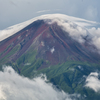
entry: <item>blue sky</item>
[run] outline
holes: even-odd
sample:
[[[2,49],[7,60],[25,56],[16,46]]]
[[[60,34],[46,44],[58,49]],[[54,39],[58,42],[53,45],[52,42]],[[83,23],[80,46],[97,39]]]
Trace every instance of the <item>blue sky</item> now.
[[[59,13],[68,15],[72,16],[86,19],[94,21],[100,22],[100,17],[99,19],[100,13],[100,8],[99,3],[100,5],[100,0],[0,0],[0,30],[3,29],[7,28],[8,27],[22,22],[30,19],[34,17],[39,16],[45,14]]]

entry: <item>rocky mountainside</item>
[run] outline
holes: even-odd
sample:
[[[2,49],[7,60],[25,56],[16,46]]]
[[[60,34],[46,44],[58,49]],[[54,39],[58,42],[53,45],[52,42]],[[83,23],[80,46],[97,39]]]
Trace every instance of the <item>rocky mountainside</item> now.
[[[34,22],[20,31],[16,33],[12,36],[0,42],[0,61],[1,59],[2,63],[9,62],[16,62],[16,60],[20,58],[23,54],[27,54],[29,52],[33,50],[34,52],[36,49],[37,54],[36,55],[36,59],[40,58],[48,62],[52,65],[57,65],[55,64],[62,63],[68,61],[81,61],[85,62],[86,61],[94,63],[99,63],[100,59],[100,55],[97,53],[93,52],[96,48],[92,45],[89,44],[90,40],[86,40],[85,43],[80,43],[70,37],[68,33],[63,30],[62,30],[60,26],[58,26],[56,22],[51,24],[49,24],[45,22],[42,20],[38,20]],[[48,65],[46,66],[46,63],[43,63],[43,65],[39,67],[43,67],[45,66],[48,67]],[[82,37],[85,39],[87,39],[87,37]],[[26,62],[29,63],[31,62]]]
[[[0,69],[2,69],[2,65],[6,64],[12,66],[18,73],[31,78],[32,76],[33,78],[35,74],[41,73],[45,73],[50,81],[55,85],[57,85],[59,89],[63,89],[65,92],[72,93],[79,93],[84,97],[85,94],[87,96],[87,100],[91,100],[91,94],[93,94],[94,92],[94,97],[98,96],[98,94],[95,94],[94,91],[90,92],[90,89],[88,89],[84,88],[85,80],[82,75],[84,75],[88,76],[92,71],[99,70],[100,60],[100,55],[98,52],[94,52],[98,49],[92,44],[91,43],[91,39],[88,38],[88,34],[87,36],[82,36],[82,39],[86,41],[84,42],[79,42],[75,39],[72,38],[69,33],[62,28],[56,21],[52,23],[48,23],[47,21],[41,20],[37,20],[35,21],[16,33],[0,42]]]

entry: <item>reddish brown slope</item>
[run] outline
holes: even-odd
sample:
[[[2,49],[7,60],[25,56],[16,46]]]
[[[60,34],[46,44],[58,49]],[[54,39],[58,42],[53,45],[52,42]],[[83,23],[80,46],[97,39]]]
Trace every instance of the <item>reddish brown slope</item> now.
[[[1,42],[0,43],[0,60],[1,60],[18,45],[20,45],[20,49],[14,54],[13,54],[8,57],[8,61],[13,61],[15,62],[21,55],[26,53],[29,52],[30,49],[37,50],[37,53],[36,58],[40,58],[50,62],[50,64],[56,64],[71,60],[74,61],[86,61],[95,63],[99,63],[100,59],[100,55],[97,53],[91,51],[90,48],[94,49],[94,46],[90,45],[89,44],[87,40],[86,43],[82,44],[81,44],[74,40],[69,36],[67,32],[63,31],[56,23],[54,23],[50,25],[46,23],[42,20],[37,20],[39,21],[34,22],[22,30],[18,32],[12,36],[6,39]]]

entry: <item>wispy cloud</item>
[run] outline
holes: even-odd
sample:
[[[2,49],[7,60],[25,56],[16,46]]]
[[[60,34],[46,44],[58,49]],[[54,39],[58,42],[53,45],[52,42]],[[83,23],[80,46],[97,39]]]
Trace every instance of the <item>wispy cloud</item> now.
[[[35,12],[37,13],[42,13],[52,11],[50,10],[42,10],[40,11]]]
[[[42,10],[35,12],[37,13],[41,13],[48,12],[53,11],[51,12],[56,11],[60,11],[62,9],[54,9],[52,10]]]

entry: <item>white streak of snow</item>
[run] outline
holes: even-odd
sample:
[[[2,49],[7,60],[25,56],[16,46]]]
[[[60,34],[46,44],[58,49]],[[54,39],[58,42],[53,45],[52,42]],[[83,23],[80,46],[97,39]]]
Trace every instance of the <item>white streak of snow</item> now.
[[[53,55],[54,50],[55,51],[54,47],[52,48],[50,49],[52,50],[50,50]]]

